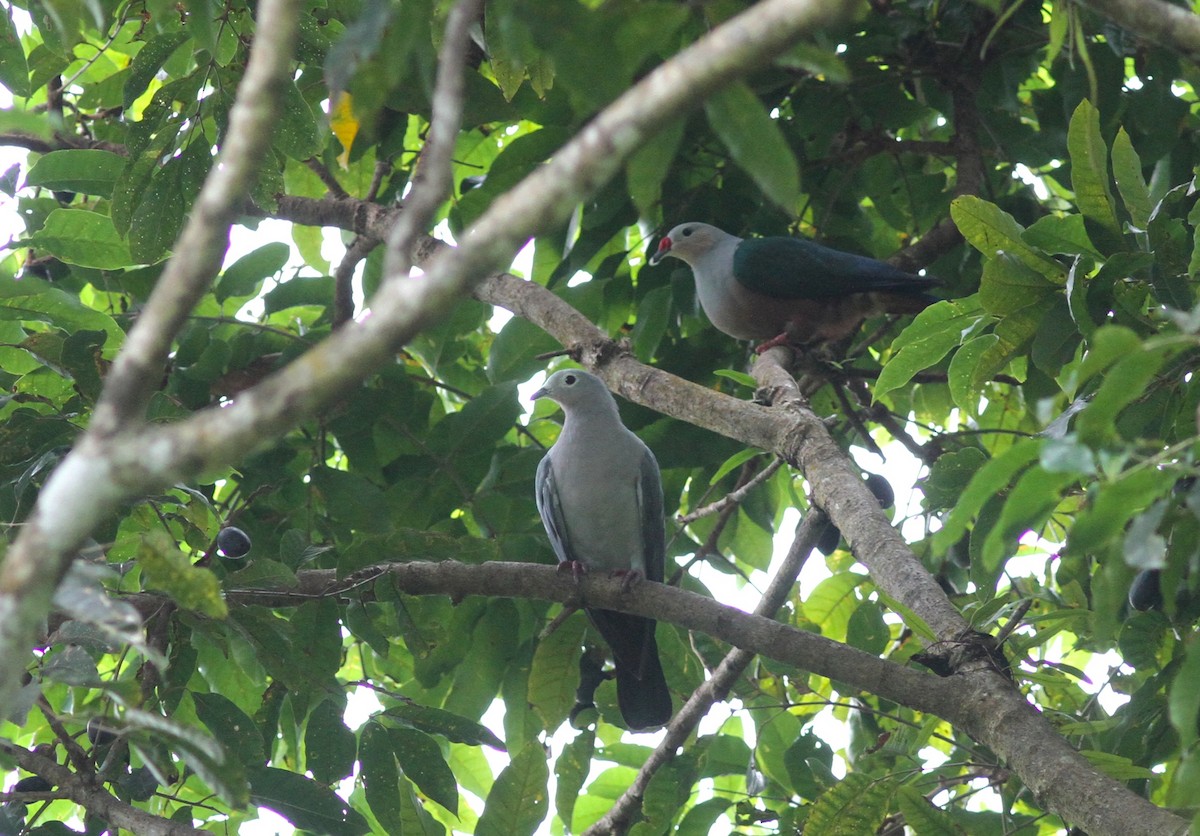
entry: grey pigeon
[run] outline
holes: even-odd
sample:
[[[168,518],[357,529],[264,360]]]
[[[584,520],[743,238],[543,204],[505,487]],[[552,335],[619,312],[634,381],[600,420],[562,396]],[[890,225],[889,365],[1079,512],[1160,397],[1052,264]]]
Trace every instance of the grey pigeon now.
[[[641,577],[657,582],[663,581],[665,544],[662,489],[658,464],[648,447],[621,422],[614,397],[596,376],[572,369],[554,372],[532,398],[549,397],[561,406],[566,416],[559,439],[539,464],[536,475],[536,504],[560,565],[567,564],[576,571],[601,571],[625,575],[628,583]],[[671,718],[672,703],[658,655],[654,619],[588,607],[589,618],[613,651],[619,709],[629,729],[640,730],[661,726]]]
[[[940,283],[936,279],[909,274],[875,259],[839,251],[805,239],[779,236],[743,239],[704,223],[690,222],[678,225],[665,236],[649,261],[652,265],[671,255],[692,267],[700,303],[715,328],[740,340],[768,340],[758,350],[789,342],[806,343],[841,339],[856,330],[866,317],[879,312],[917,313],[937,300],[924,291]]]

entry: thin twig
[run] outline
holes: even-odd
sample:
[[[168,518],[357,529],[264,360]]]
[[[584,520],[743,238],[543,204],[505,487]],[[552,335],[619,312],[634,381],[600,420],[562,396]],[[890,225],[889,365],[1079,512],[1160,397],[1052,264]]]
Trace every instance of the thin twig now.
[[[357,266],[382,242],[373,236],[361,235],[356,238],[347,249],[334,274],[335,283],[334,300],[333,327],[338,328],[353,320],[354,311],[353,288],[353,279]]]
[[[751,490],[771,477],[784,463],[782,459],[776,457],[770,464],[746,483],[717,500],[688,514],[677,516],[676,521],[681,526],[689,525],[699,519],[719,512],[728,506],[740,503]]]
[[[305,161],[305,165],[316,174],[329,191],[330,195],[338,199],[347,198],[348,194],[325,165],[315,158],[310,158]]]

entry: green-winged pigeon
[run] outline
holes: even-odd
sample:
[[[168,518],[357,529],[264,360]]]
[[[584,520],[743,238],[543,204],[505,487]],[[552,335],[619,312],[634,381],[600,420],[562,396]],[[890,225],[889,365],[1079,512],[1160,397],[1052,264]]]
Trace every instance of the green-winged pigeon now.
[[[910,274],[875,259],[839,251],[804,239],[780,236],[742,239],[703,222],[689,222],[675,226],[662,240],[649,262],[654,264],[671,255],[692,267],[701,306],[715,327],[736,339],[767,340],[758,350],[789,342],[800,344],[841,339],[856,330],[865,318],[876,313],[917,313],[937,300],[925,292],[940,283],[935,279]]]
[[[602,382],[587,372],[571,369],[554,372],[532,398],[549,397],[561,406],[566,417],[558,440],[540,463],[536,475],[536,500],[540,515],[560,564],[569,564],[575,571],[602,571],[625,575],[628,582],[641,577],[658,582],[663,581],[665,544],[663,499],[658,464],[648,447],[621,422],[615,400]],[[619,709],[627,725],[634,731],[661,726],[671,718],[672,702],[659,659],[655,636],[655,621],[649,618],[589,607],[587,615],[613,651]]]

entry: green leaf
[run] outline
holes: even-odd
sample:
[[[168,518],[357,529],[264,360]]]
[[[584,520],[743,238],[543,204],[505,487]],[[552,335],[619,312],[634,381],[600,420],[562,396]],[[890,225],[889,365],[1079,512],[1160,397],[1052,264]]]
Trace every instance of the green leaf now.
[[[189,32],[181,30],[155,36],[135,55],[128,72],[123,90],[122,105],[124,109],[129,110],[137,99],[145,92],[159,71],[176,50],[190,40]]]
[[[922,311],[892,344],[894,355],[884,366],[874,386],[873,397],[878,400],[888,393],[907,384],[913,376],[939,362],[951,349],[960,344],[970,326],[978,319],[967,314],[962,306],[956,302],[938,302]]]
[[[26,177],[26,185],[111,197],[114,184],[125,168],[126,159],[110,151],[85,149],[73,150],[54,151],[40,157],[30,169]]]
[[[261,735],[255,722],[234,703],[222,695],[213,693],[191,692],[197,715],[217,740],[223,741],[230,754],[239,762],[246,765],[260,765],[265,759]]]
[[[165,533],[157,530],[143,535],[137,557],[148,587],[165,592],[182,607],[215,618],[225,618],[228,614],[228,609],[222,596],[219,583],[213,574],[205,569],[193,567],[188,559]]]
[[[646,141],[629,160],[626,166],[627,189],[634,204],[643,218],[656,219],[662,215],[660,204],[663,184],[684,136],[685,120],[676,119]]]
[[[1069,215],[1047,215],[1040,218],[1027,228],[1022,235],[1023,241],[1032,247],[1051,254],[1084,255],[1101,258],[1087,234],[1085,222],[1082,215],[1071,214]]]
[[[360,836],[369,832],[370,827],[362,816],[331,790],[304,776],[282,769],[270,767],[258,767],[246,770],[250,781],[250,799],[253,804],[271,809],[288,820],[298,829],[331,836]]]
[[[656,288],[645,295],[638,306],[635,324],[631,334],[635,355],[644,362],[649,362],[654,356],[669,326],[672,303],[672,288],[668,286]]]
[[[1134,764],[1130,758],[1106,752],[1085,749],[1078,752],[1101,772],[1119,781],[1146,780],[1153,778],[1155,774],[1151,769]],[[1185,742],[1185,746],[1190,745]]]
[[[573,617],[558,625],[558,629],[540,641],[535,649],[528,680],[528,700],[548,731],[557,729],[567,717],[571,708],[574,704],[575,688],[579,678],[579,659],[586,619]]]
[[[922,836],[956,836],[966,832],[956,824],[948,813],[932,804],[922,793],[912,786],[901,786],[897,794],[897,800],[900,811],[904,816],[906,826]]]
[[[105,347],[107,353],[114,353],[123,342],[124,332],[116,322],[106,314],[84,305],[77,295],[70,294],[35,277],[27,275],[18,279],[0,275],[0,320],[31,320],[49,323],[68,332],[85,330],[102,331],[106,334]]]
[[[59,208],[51,212],[41,230],[22,243],[26,246],[41,250],[70,264],[101,269],[116,269],[130,266],[133,262],[129,249],[118,234],[109,217],[88,210]]]
[[[948,384],[954,403],[970,415],[977,415],[980,399],[980,384],[976,372],[984,355],[996,346],[1000,338],[994,334],[985,334],[967,341],[954,355],[948,367]]]
[[[813,804],[804,828],[804,836],[855,836],[859,834],[874,833],[887,815],[892,786],[896,779],[874,779],[861,773],[849,773],[842,781],[819,797]]]
[[[762,451],[755,448],[747,448],[734,454],[724,461],[709,480],[709,485],[715,485],[728,474],[734,470],[740,467],[746,462],[760,455]]]
[[[545,753],[538,741],[530,741],[523,747],[499,775],[486,801],[484,810],[478,821],[475,836],[532,836],[545,817],[548,809],[547,785],[549,774]]]
[[[490,730],[484,726],[452,712],[440,708],[412,703],[403,703],[387,709],[384,713],[388,717],[430,734],[437,734],[452,742],[474,746],[485,745],[500,751],[505,751],[504,743]]]
[[[570,829],[574,808],[591,768],[595,746],[595,730],[591,728],[580,731],[564,748],[555,763],[556,786],[555,803],[555,811],[561,821]]]
[[[419,788],[421,792],[453,814],[458,816],[458,787],[454,776],[437,743],[430,735],[413,728],[401,726],[389,729],[389,735],[395,756],[405,776]]]
[[[942,553],[959,540],[966,531],[968,523],[978,514],[984,503],[1006,488],[1015,475],[1037,460],[1040,452],[1040,440],[1026,439],[1018,442],[998,457],[992,459],[977,470],[957,503],[943,522],[943,527],[933,535],[934,549]]]
[[[1153,501],[1170,490],[1176,479],[1175,473],[1150,468],[1128,472],[1112,483],[1100,485],[1092,501],[1076,518],[1069,534],[1067,545],[1071,553],[1081,555],[1095,554],[1106,542],[1120,533],[1129,519],[1143,510]]]
[[[493,384],[514,381],[524,381],[546,366],[546,361],[538,356],[559,349],[561,344],[542,329],[520,316],[513,316],[501,329],[489,347],[487,369],[488,378]]]
[[[1077,204],[1083,216],[1096,224],[1105,240],[1095,242],[1104,252],[1118,248],[1120,243],[1120,227],[1116,216],[1114,200],[1109,186],[1108,151],[1100,131],[1099,111],[1085,98],[1076,108],[1072,116],[1068,132],[1068,146],[1071,162],[1071,176]]]
[[[134,731],[133,742],[167,744],[180,754],[184,763],[227,803],[235,807],[244,806],[248,799],[246,779],[240,764],[230,760],[226,751],[220,744],[197,729],[156,713],[128,708],[122,713],[125,726]]]
[[[271,242],[260,247],[243,256],[227,267],[217,280],[214,293],[218,303],[233,297],[248,297],[256,294],[261,284],[265,279],[278,273],[286,265],[291,252],[287,244],[280,242]]]
[[[1118,129],[1112,148],[1112,163],[1115,180],[1126,210],[1135,228],[1143,230],[1147,228],[1153,213],[1154,204],[1143,176],[1141,159],[1133,147],[1128,134],[1123,127]]]
[[[775,120],[768,114],[760,100],[744,82],[735,82],[705,100],[705,108],[709,123],[729,150],[735,162],[749,174],[765,195],[789,215],[796,212],[800,194],[799,168],[794,155]]]
[[[187,211],[198,192],[213,160],[205,143],[195,142],[181,154],[168,160],[161,168],[152,173],[150,181],[133,213],[127,238],[132,256],[139,263],[154,263],[164,258],[174,244],[185,219]]]
[[[331,785],[352,774],[357,747],[356,735],[346,727],[343,717],[344,709],[337,700],[329,699],[321,702],[313,709],[308,718],[305,731],[305,766],[315,779],[324,785]]]
[[[272,146],[292,159],[304,161],[319,153],[324,143],[311,107],[293,82],[287,82],[282,89],[281,111],[279,121],[272,134]]]
[[[844,641],[851,616],[860,605],[860,601],[854,591],[867,580],[864,576],[852,573],[844,572],[825,579],[808,595],[803,604],[805,617],[814,623],[821,625],[821,634],[836,641]]]
[[[1065,271],[1062,265],[1045,253],[1027,244],[1024,239],[1025,231],[1012,216],[993,204],[974,196],[956,197],[951,205],[951,216],[959,230],[971,245],[991,259],[1004,252],[1053,282],[1061,284],[1065,277]]]
[[[391,739],[387,729],[373,719],[367,722],[361,730],[358,756],[366,801],[375,817],[388,833],[403,833],[402,806],[398,789],[399,771],[393,751]]]
[[[1120,360],[1105,372],[1103,381],[1090,402],[1075,421],[1080,440],[1095,447],[1116,435],[1114,424],[1118,414],[1128,405],[1141,397],[1147,386],[1151,383],[1165,359],[1165,350],[1146,350],[1142,349]]]
[[[846,641],[849,645],[872,655],[881,655],[891,640],[891,634],[880,607],[872,601],[862,601],[850,616],[847,626]]]
[[[1077,476],[1072,473],[1048,473],[1037,467],[1031,467],[1022,474],[1005,499],[999,518],[988,533],[984,543],[982,555],[985,576],[994,578],[999,572],[1002,560],[1016,552],[1018,538],[1028,530],[1038,531],[1050,513],[1061,501],[1063,488],[1077,481]]]
[[[27,60],[11,15],[11,6],[6,5],[0,15],[0,83],[17,97],[26,98],[32,94]]]

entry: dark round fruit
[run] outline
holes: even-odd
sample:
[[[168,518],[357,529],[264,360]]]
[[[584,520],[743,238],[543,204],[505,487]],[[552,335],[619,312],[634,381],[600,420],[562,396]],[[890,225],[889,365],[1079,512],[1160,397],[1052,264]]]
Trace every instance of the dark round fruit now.
[[[881,508],[886,509],[892,507],[895,502],[895,496],[894,491],[887,479],[880,475],[872,473],[866,475],[865,480],[868,488],[878,501]]]
[[[32,775],[21,779],[13,786],[12,792],[47,792],[53,790],[53,785],[41,776]]]
[[[221,529],[217,536],[217,547],[223,556],[230,558],[241,558],[248,554],[251,548],[251,540],[245,532],[235,526],[228,526]]]
[[[1134,578],[1129,589],[1128,600],[1130,607],[1140,611],[1157,610],[1162,608],[1164,602],[1160,581],[1161,569],[1141,570]]]
[[[104,726],[102,717],[93,717],[88,721],[87,728],[87,736],[90,742],[96,746],[103,746],[111,744],[117,737],[116,732]]]

